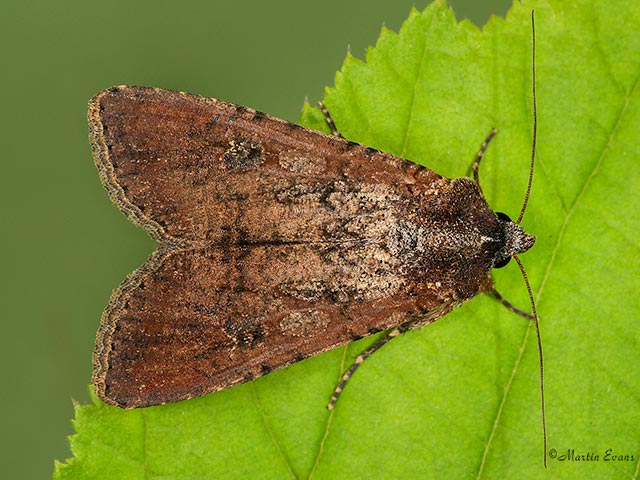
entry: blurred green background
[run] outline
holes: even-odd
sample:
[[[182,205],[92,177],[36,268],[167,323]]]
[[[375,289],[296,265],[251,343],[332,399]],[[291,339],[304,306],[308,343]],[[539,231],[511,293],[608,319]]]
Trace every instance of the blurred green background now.
[[[14,1],[4,2],[0,13],[1,89],[2,186],[0,190],[2,215],[2,268],[3,342],[0,361],[3,379],[0,454],[3,478],[49,478],[55,460],[70,457],[67,436],[72,434],[73,400],[87,402],[93,344],[100,317],[112,289],[153,250],[153,242],[112,206],[98,179],[87,140],[86,105],[91,95],[106,87],[123,83],[177,89],[237,102],[295,122],[304,100],[315,102],[323,97],[323,86],[330,85],[348,49],[357,57],[363,59],[366,47],[374,43],[383,24],[396,32],[412,6],[422,10],[428,0],[337,0],[311,1],[292,0],[182,1]],[[492,13],[505,16],[510,0],[450,0],[458,19],[467,18],[481,26]]]

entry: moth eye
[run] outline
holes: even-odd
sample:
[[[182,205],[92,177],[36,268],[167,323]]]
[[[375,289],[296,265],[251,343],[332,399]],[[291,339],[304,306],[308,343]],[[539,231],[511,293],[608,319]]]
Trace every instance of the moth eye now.
[[[493,268],[502,268],[506,266],[510,261],[511,260],[511,256],[508,256],[508,257],[501,259],[494,264]]]
[[[506,221],[512,222],[511,218],[507,215],[504,213],[500,212],[496,212],[497,217],[501,220]]]

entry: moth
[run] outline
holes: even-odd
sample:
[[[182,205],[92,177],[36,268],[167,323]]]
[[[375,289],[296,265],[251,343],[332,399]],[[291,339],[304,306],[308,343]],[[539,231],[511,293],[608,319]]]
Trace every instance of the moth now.
[[[117,86],[98,93],[89,103],[90,141],[102,184],[120,210],[159,243],[152,256],[114,291],[99,325],[93,359],[93,382],[97,395],[106,403],[128,409],[180,401],[233,387],[320,353],[379,332],[386,333],[354,361],[334,391],[327,407],[333,408],[349,378],[367,357],[402,332],[430,324],[479,293],[491,293],[511,311],[534,321],[538,342],[545,467],[547,438],[544,408],[543,363],[539,324],[532,292],[518,255],[529,250],[536,241],[520,227],[531,187],[536,141],[535,62],[535,31],[532,12],[532,46],[533,140],[529,181],[522,209],[516,222],[489,207],[479,185],[478,168],[495,130],[484,141],[473,165],[474,178],[446,178],[418,164],[341,138],[325,106],[320,105],[334,134],[324,134],[240,105],[182,92],[143,87]],[[490,270],[504,266],[514,257],[529,293],[532,315],[514,307],[494,289]]]
[[[179,401],[231,387],[376,332],[393,329],[384,342],[401,332],[429,324],[479,293],[494,291],[490,272],[531,247],[536,239],[502,213],[495,213],[486,202],[477,182],[467,177],[449,179],[413,162],[335,136],[320,133],[239,105],[180,92],[141,87],[113,87],[94,96],[89,107],[90,135],[96,166],[112,200],[133,223],[143,227],[159,244],[145,264],[131,274],[113,294],[102,318],[95,349],[93,382],[98,396],[107,403],[129,409]],[[477,157],[481,159],[492,132]]]
[[[485,139],[473,165],[474,178],[447,178],[412,162],[341,138],[328,112],[322,107],[334,135],[323,134],[246,107],[206,97],[154,88],[119,86],[99,92],[89,103],[90,140],[101,181],[120,210],[159,243],[152,256],[114,291],[102,317],[94,353],[93,383],[98,396],[106,403],[128,409],[175,402],[226,389],[371,334],[386,331],[345,373],[327,406],[332,409],[347,381],[364,360],[398,334],[433,322],[478,293],[491,293],[512,311],[534,321],[539,349],[543,439],[546,458],[542,345],[532,291],[518,255],[530,249],[536,240],[519,226],[530,192],[536,144],[535,35],[532,12],[532,47],[533,140],[529,181],[522,209],[516,222],[489,207],[480,188],[477,169],[495,130]],[[494,288],[490,272],[516,259],[528,291],[533,314],[524,313],[503,299]]]

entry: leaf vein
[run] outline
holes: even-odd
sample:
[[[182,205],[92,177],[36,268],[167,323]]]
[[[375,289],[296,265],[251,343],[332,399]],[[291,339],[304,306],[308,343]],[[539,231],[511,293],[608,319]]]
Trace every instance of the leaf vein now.
[[[625,100],[624,104],[620,110],[614,125],[601,151],[597,161],[590,174],[584,183],[578,195],[566,214],[555,244],[542,281],[536,297],[536,302],[539,302],[546,283],[551,273],[552,268],[566,232],[567,227],[577,208],[581,203],[585,194],[593,180],[597,175],[615,136],[627,111],[632,99],[636,96],[636,93],[640,85],[640,75],[636,77],[634,84],[629,93],[625,95]]]
[[[428,38],[426,34],[424,36],[424,41],[422,45],[422,50],[420,54],[420,64],[411,92],[411,97],[409,109],[409,114],[406,120],[406,125],[404,131],[404,136],[399,157],[407,158],[407,146],[412,123],[413,121],[415,109],[416,93],[418,84],[423,72],[425,64],[427,49]],[[429,26],[425,27],[425,32],[428,32],[433,22],[433,18],[431,18]]]
[[[265,429],[269,436],[278,454],[282,459],[291,475],[291,478],[298,479],[292,468],[291,462],[289,460],[286,456],[274,432],[270,427],[266,419],[265,413],[257,394],[256,389],[255,383],[250,383],[251,387],[252,396],[257,410],[258,410],[261,419]]]

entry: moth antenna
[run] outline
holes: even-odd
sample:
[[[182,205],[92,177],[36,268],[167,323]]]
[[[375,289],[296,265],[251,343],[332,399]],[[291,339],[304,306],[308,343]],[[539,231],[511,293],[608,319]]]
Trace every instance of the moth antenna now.
[[[541,409],[541,417],[543,433],[543,459],[544,467],[547,468],[547,435],[545,409],[544,384],[544,368],[542,344],[538,317],[535,303],[531,287],[525,270],[518,256],[513,255],[523,278],[527,289],[532,310],[537,339],[540,371],[540,387]],[[535,68],[535,24],[534,9],[531,13],[532,43],[532,92],[533,114],[533,125],[532,142],[531,159],[528,183],[524,200],[519,216],[516,223],[520,224],[527,206],[530,194],[532,184],[537,138],[537,112],[536,91]]]
[[[530,194],[532,184],[537,137],[537,116],[536,93],[535,66],[535,32],[534,13],[533,9],[531,14],[532,36],[532,90],[533,112],[533,123],[532,146],[531,159],[528,183],[524,200],[519,216],[516,223],[520,224],[527,206]]]
[[[543,457],[545,469],[547,466],[547,437],[545,411],[544,380],[543,354],[541,337],[539,325],[539,321],[531,287],[525,270],[518,256],[513,254],[513,257],[516,261],[525,283],[528,292],[533,314],[533,321],[535,326],[537,339],[539,359],[540,375],[541,412],[543,435],[543,441],[544,455]]]

